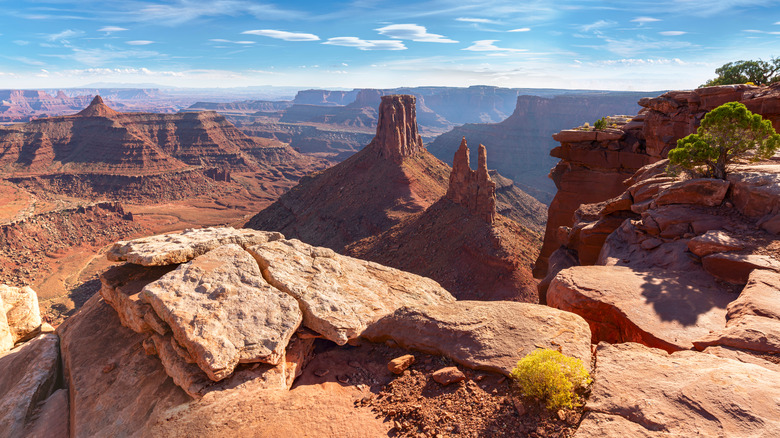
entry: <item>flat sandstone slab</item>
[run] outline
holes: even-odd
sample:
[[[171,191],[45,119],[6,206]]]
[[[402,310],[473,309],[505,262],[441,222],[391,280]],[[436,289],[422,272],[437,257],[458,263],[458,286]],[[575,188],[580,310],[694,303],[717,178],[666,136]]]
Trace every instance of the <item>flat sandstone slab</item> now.
[[[404,306],[420,306],[440,304],[455,301],[454,297],[433,280],[374,263],[340,255],[329,249],[312,246],[294,239],[277,241],[248,248],[259,264],[267,280],[274,286],[296,298],[304,314],[304,325],[340,345],[361,335],[368,325]]]
[[[560,272],[552,282],[547,293],[547,301],[550,306],[578,314],[590,322],[594,341],[621,342],[635,342],[669,351],[691,349],[695,340],[725,326],[726,307],[735,297],[719,287],[715,281],[706,275],[693,276],[682,273],[656,270],[645,272],[619,266],[576,266]]]
[[[612,345],[601,342],[596,351],[597,365],[590,397],[585,408],[589,412],[577,433],[576,437],[748,437],[770,437],[780,430],[780,405],[777,398],[780,391],[780,374],[760,366],[691,351],[682,351],[671,354],[634,343]],[[608,416],[621,418],[609,421]]]
[[[374,342],[393,341],[404,348],[417,350],[432,354],[442,354],[467,367],[501,373],[508,376],[519,360],[537,348],[561,349],[562,353],[581,359],[585,367],[590,369],[591,361],[590,331],[587,322],[577,315],[542,305],[525,303],[494,301],[490,302],[474,301],[459,301],[439,305],[423,307],[405,307],[371,325],[362,336]]]
[[[263,362],[276,365],[283,359],[284,350],[303,317],[295,299],[269,285],[263,278],[257,263],[249,253],[234,243],[215,249],[183,265],[143,288],[142,296],[154,309],[157,315],[169,325],[175,338],[189,353],[212,380],[217,381],[230,375],[238,363]]]
[[[112,261],[124,261],[145,266],[158,266],[185,263],[220,246],[228,244],[237,244],[245,248],[249,246],[285,238],[281,233],[260,231],[248,229],[236,229],[229,227],[210,227],[199,229],[187,229],[180,232],[158,235],[127,241],[121,241],[114,244],[107,252],[107,258]]]

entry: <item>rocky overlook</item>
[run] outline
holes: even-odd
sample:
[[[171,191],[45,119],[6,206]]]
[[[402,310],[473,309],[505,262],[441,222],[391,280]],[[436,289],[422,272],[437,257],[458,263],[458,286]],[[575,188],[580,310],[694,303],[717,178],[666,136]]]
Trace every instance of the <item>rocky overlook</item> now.
[[[676,145],[676,140],[682,138],[695,131],[706,112],[726,102],[737,101],[746,105],[750,110],[771,120],[776,129],[780,126],[780,114],[777,109],[777,97],[780,92],[779,86],[757,87],[746,85],[734,85],[704,88],[688,91],[673,91],[654,98],[643,98],[638,103],[643,107],[635,117],[625,116],[609,118],[607,130],[597,131],[585,129],[561,131],[552,137],[561,144],[549,153],[560,160],[549,174],[558,189],[548,211],[548,223],[543,247],[535,268],[535,275],[540,278],[546,275],[549,256],[558,246],[556,234],[561,226],[572,226],[575,212],[580,205],[601,202],[619,195],[627,188],[624,182],[643,166],[663,159],[671,148]]]

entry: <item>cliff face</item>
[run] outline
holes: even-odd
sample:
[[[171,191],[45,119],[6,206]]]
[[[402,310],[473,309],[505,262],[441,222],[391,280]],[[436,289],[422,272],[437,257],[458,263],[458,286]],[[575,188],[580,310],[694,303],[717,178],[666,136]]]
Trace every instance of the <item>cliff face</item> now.
[[[549,203],[555,193],[555,187],[547,177],[548,170],[555,165],[555,160],[549,156],[549,151],[558,144],[549,137],[555,132],[587,122],[592,123],[600,117],[611,114],[634,114],[639,108],[635,101],[642,97],[641,93],[590,93],[551,97],[520,96],[515,99],[516,107],[511,116],[496,124],[466,124],[441,135],[428,145],[429,150],[440,159],[448,161],[455,151],[455,145],[464,135],[473,141],[487,145],[491,151],[488,163],[489,167],[514,180],[521,188],[545,203]],[[472,151],[471,160],[477,160],[476,151]]]
[[[561,160],[549,174],[558,189],[548,211],[548,222],[542,249],[534,270],[535,277],[541,278],[546,275],[549,255],[560,246],[559,227],[570,227],[574,220],[574,213],[581,204],[598,203],[620,195],[626,188],[624,182],[643,166],[661,160],[675,144],[677,140],[694,132],[707,111],[729,101],[739,101],[755,112],[770,120],[776,128],[780,127],[780,107],[777,102],[780,95],[780,86],[766,87],[757,87],[745,85],[733,85],[698,89],[689,91],[673,91],[654,98],[643,98],[638,103],[644,108],[633,118],[618,117],[609,119],[610,127],[603,131],[575,130],[564,130],[552,137],[561,144],[549,154]],[[608,232],[592,239],[605,239]]]
[[[280,144],[274,145],[261,144],[239,131],[222,116],[212,112],[169,114],[137,113],[121,113],[109,108],[98,95],[89,106],[76,115],[41,119],[25,124],[19,124],[0,129],[0,169],[6,173],[18,173],[33,174],[63,172],[143,173],[181,170],[187,166],[228,167],[236,171],[259,171],[269,164],[263,160],[269,158],[270,164],[302,162],[307,161],[290,148]]]

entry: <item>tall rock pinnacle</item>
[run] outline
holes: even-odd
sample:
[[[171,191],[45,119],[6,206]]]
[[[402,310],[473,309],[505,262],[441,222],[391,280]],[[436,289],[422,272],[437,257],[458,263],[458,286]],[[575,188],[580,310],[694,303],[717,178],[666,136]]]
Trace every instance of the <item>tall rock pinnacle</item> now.
[[[388,95],[381,97],[378,119],[376,136],[367,147],[375,151],[381,157],[399,163],[406,157],[415,155],[424,149],[421,137],[418,133],[416,118],[415,97],[410,95]]]
[[[446,197],[456,203],[464,206],[473,214],[477,215],[487,222],[493,224],[496,214],[496,198],[495,194],[496,184],[489,176],[486,161],[486,149],[484,145],[479,145],[478,167],[476,171],[470,170],[469,151],[465,136],[454,156],[452,170],[449,181],[449,185]]]

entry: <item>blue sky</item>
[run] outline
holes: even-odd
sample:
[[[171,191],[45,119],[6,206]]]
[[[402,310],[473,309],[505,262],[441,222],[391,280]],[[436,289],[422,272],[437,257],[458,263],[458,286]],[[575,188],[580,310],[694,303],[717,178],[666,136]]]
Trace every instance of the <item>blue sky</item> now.
[[[429,0],[279,1],[223,0],[118,1],[0,0],[0,88],[72,87],[94,82],[150,83],[191,87],[235,87],[263,85],[352,88],[434,85],[463,86],[482,84],[509,87],[531,87],[644,90],[693,88],[714,75],[714,69],[731,60],[780,57],[780,0],[660,0],[648,2],[612,1]]]

